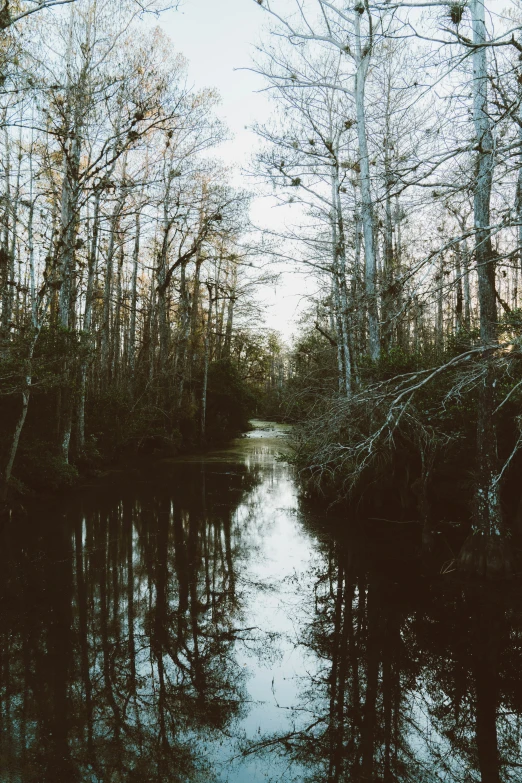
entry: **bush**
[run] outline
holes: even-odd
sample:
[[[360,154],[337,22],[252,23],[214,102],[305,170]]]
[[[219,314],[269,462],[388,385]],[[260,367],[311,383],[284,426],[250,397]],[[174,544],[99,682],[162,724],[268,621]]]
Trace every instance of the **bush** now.
[[[60,457],[53,453],[49,444],[38,440],[34,440],[29,443],[21,446],[17,459],[16,472],[16,478],[31,489],[40,492],[53,492],[73,486],[78,478],[78,472],[75,466],[67,463]]]
[[[241,378],[235,365],[229,359],[223,359],[210,364],[208,376],[206,426],[207,440],[218,440],[235,435],[246,429],[248,425],[248,420],[255,408],[255,397]]]
[[[113,459],[123,454],[137,454],[150,455],[154,453],[161,453],[171,457],[177,453],[181,444],[181,435],[177,424],[172,417],[146,399],[140,404],[133,404],[125,391],[115,388],[90,400],[88,414],[88,429],[93,433],[99,452],[107,459]]]

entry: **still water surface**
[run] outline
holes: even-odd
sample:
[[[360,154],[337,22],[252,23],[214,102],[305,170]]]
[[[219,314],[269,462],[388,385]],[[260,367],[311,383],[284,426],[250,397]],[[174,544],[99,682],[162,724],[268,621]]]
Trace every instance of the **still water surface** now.
[[[115,477],[110,486],[90,488],[59,504],[49,505],[3,532],[0,567],[0,780],[21,783],[257,783],[269,781],[335,782],[452,781],[493,783],[522,780],[522,607],[519,590],[460,585],[455,579],[424,577],[415,542],[360,542],[346,527],[301,503],[291,468],[277,457],[285,448],[285,428],[257,421],[255,429],[223,451],[158,464],[127,479]]]

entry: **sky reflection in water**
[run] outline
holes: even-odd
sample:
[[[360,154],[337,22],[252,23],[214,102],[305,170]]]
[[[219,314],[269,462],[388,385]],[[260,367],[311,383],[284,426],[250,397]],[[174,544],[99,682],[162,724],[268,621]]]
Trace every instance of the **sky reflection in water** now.
[[[517,589],[481,588],[406,573],[383,548],[377,556],[350,535],[324,531],[324,514],[313,513],[300,502],[291,468],[275,458],[284,447],[281,430],[263,425],[222,452],[156,465],[149,472],[84,492],[62,504],[54,503],[4,532],[0,561],[0,780],[21,783],[193,782],[254,783],[261,781],[496,781],[522,779],[521,720],[522,715],[520,601]]]

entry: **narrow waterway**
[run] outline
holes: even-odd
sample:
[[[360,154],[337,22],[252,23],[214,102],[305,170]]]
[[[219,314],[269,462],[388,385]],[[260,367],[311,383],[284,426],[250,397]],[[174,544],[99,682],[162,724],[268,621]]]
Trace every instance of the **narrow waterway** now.
[[[522,615],[520,595],[494,587],[467,586],[446,577],[425,577],[408,548],[408,559],[380,544],[378,552],[349,533],[346,519],[332,520],[301,502],[292,469],[284,460],[286,428],[256,421],[253,430],[222,451],[154,464],[152,468],[83,490],[65,501],[49,503],[3,531],[0,570],[0,780],[16,783],[257,783],[261,781],[430,781],[522,781]]]

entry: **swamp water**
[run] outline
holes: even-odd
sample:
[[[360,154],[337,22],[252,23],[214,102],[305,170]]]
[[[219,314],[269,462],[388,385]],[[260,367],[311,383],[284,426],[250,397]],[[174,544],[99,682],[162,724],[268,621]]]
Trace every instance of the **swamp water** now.
[[[114,479],[111,486],[95,487],[45,507],[3,530],[0,557],[0,781],[17,783],[258,783],[262,781],[373,782],[522,781],[522,603],[519,589],[462,585],[445,577],[423,577],[415,541],[359,542],[342,525],[300,502],[292,469],[277,457],[285,449],[284,428],[256,421],[254,430],[225,450],[183,460],[162,462],[139,474]]]

